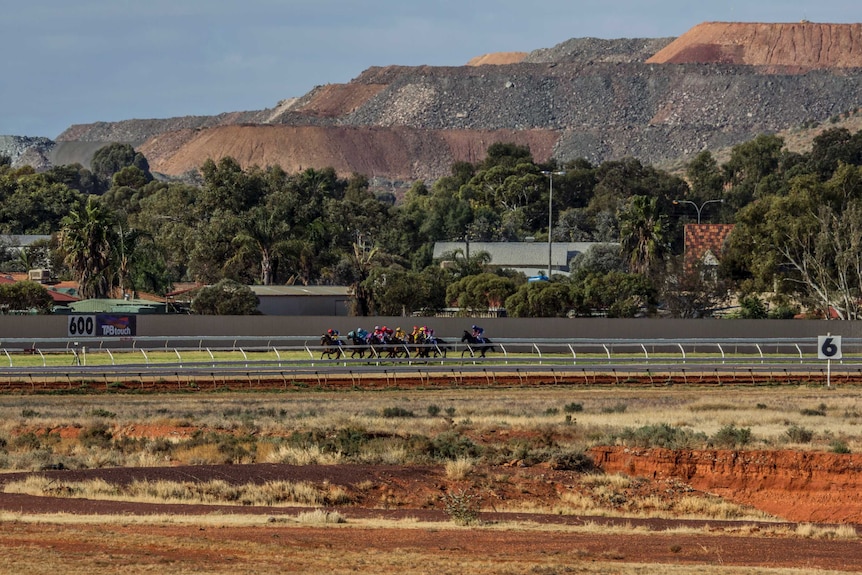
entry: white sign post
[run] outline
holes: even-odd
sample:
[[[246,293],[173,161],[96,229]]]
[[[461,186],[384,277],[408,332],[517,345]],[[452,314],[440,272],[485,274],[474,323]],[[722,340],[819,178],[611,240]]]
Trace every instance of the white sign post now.
[[[832,336],[828,334],[825,336],[818,336],[818,358],[827,360],[827,387],[831,387],[831,360],[833,359],[842,360],[841,341],[841,336]]]

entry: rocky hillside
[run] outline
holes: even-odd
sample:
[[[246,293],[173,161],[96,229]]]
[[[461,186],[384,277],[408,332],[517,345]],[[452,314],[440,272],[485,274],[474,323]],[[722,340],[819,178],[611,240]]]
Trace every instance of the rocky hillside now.
[[[503,140],[529,145],[537,160],[586,158],[595,163],[631,155],[656,165],[689,157],[702,150],[726,148],[762,133],[772,133],[810,123],[818,123],[859,107],[862,90],[862,25],[704,23],[678,38],[605,40],[581,38],[527,54],[513,53],[481,56],[460,67],[370,67],[349,83],[322,86],[295,100],[285,100],[272,109],[201,117],[143,120],[75,126],[62,133],[50,154],[57,160],[87,162],[95,144],[117,141],[133,143],[146,155],[154,171],[175,176],[198,168],[206,159],[231,155],[244,165],[278,163],[288,170],[332,166],[344,175],[355,171],[386,180],[434,179],[447,173],[452,161],[480,159],[489,144]]]

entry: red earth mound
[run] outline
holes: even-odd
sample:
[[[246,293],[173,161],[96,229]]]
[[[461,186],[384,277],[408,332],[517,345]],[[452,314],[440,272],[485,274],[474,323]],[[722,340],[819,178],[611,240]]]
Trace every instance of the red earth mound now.
[[[731,501],[752,506],[768,513],[796,522],[822,522],[862,524],[862,478],[859,473],[862,468],[862,455],[788,451],[743,451],[717,450],[697,451],[616,447],[597,447],[590,450],[591,455],[598,466],[608,473],[619,472],[656,479],[676,478],[687,483],[696,489],[713,493]]]
[[[229,155],[246,168],[253,164],[263,167],[277,164],[289,172],[301,171],[320,164],[320,158],[324,157],[340,176],[347,177],[356,171],[372,178],[378,176],[408,180],[426,177],[429,173],[441,178],[449,173],[455,161],[477,162],[484,159],[488,146],[502,141],[529,147],[537,163],[549,160],[560,133],[550,130],[428,130],[396,126],[387,128],[377,127],[259,125],[233,125],[198,131],[190,130],[159,135],[142,144],[138,150],[147,157],[152,170],[163,174],[178,175],[197,169],[208,159],[218,160]],[[348,91],[333,90],[323,94],[315,109],[321,114],[326,115],[352,105],[359,96]],[[337,102],[336,92],[346,99]]]

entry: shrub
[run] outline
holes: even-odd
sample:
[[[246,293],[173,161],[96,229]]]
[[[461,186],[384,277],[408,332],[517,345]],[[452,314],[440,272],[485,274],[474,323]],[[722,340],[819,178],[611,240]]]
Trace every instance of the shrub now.
[[[743,447],[751,442],[752,436],[750,428],[736,428],[733,424],[729,424],[720,429],[716,434],[711,437],[709,443],[715,447],[731,449],[739,447]]]
[[[445,409],[445,414],[446,412],[447,416],[452,417],[455,415],[456,411],[456,409],[455,408],[450,406]]]
[[[98,423],[83,429],[79,435],[79,439],[82,445],[86,447],[96,447],[109,448],[111,445],[112,435],[106,424],[102,423]]]
[[[33,432],[27,432],[20,435],[13,440],[12,445],[14,449],[22,451],[32,451],[40,449],[42,445],[41,439]]]
[[[112,418],[116,418],[117,414],[102,408],[96,408],[98,409],[93,409],[90,413],[91,416],[95,417]]]
[[[825,416],[827,407],[826,405],[821,403],[817,408],[803,408],[800,412],[801,415],[812,416]]]
[[[650,425],[635,429],[627,428],[618,436],[627,444],[638,447],[657,447],[671,449],[691,448],[696,444],[705,442],[706,436],[701,433],[694,433],[680,427],[676,427],[663,423],[656,425]]]
[[[441,411],[441,407],[435,404],[432,404],[427,407],[427,411],[428,415],[434,417],[438,415]]]
[[[852,452],[846,443],[840,440],[833,440],[830,444],[830,451],[837,454],[848,454]]]
[[[565,452],[557,454],[550,459],[550,467],[553,469],[578,472],[579,473],[591,472],[595,468],[594,463],[588,455],[580,451],[573,452]]]
[[[444,432],[433,438],[427,446],[428,455],[436,459],[447,460],[452,460],[460,458],[474,458],[481,455],[481,451],[479,447],[468,438],[456,432]]]
[[[797,425],[791,425],[785,433],[790,440],[795,443],[808,443],[812,441],[814,435],[813,431]]]
[[[622,403],[618,403],[611,406],[606,406],[601,409],[601,412],[606,414],[617,413],[624,413],[627,409],[627,404]]]
[[[478,518],[481,502],[481,498],[477,495],[460,490],[459,491],[447,493],[444,497],[444,511],[454,522],[460,525],[470,525],[478,523]]]
[[[564,413],[574,413],[583,411],[583,405],[580,403],[573,402],[564,406]]]
[[[388,407],[383,409],[383,417],[387,418],[404,417],[413,417],[415,416],[414,412],[401,407]]]

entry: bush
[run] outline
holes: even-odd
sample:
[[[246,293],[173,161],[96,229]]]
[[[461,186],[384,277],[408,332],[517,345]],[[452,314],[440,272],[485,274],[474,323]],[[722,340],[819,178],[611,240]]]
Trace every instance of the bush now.
[[[618,436],[627,444],[637,447],[656,447],[670,449],[690,448],[706,441],[706,436],[701,433],[696,433],[664,423],[656,425],[650,425],[635,429],[627,428]]]
[[[709,443],[714,447],[730,449],[739,447],[743,447],[751,442],[752,436],[750,428],[736,428],[733,424],[729,424],[719,430],[715,435],[711,437]]]
[[[837,454],[848,454],[852,452],[846,443],[840,440],[833,440],[830,444],[830,451]]]
[[[481,498],[477,495],[460,490],[456,492],[447,493],[444,497],[444,511],[454,522],[460,525],[471,525],[477,523],[481,502]]]
[[[813,431],[797,425],[791,425],[785,433],[790,440],[795,443],[808,443],[812,441],[814,435]]]
[[[33,432],[27,432],[13,439],[12,445],[14,449],[22,451],[32,451],[40,449],[42,445],[41,439]]]
[[[579,403],[572,402],[564,406],[564,413],[574,413],[583,411],[583,404]]]
[[[801,415],[812,416],[825,416],[827,407],[826,405],[821,403],[816,409],[812,408],[803,408],[800,412]]]
[[[438,415],[441,411],[441,407],[435,404],[432,404],[427,407],[427,412],[429,416],[434,417]]]
[[[474,458],[481,455],[481,449],[468,438],[455,432],[445,432],[434,437],[426,447],[429,456],[435,459],[442,460],[452,460],[460,458]]]
[[[407,417],[413,417],[415,416],[414,412],[401,407],[388,407],[383,409],[383,414],[382,412],[384,418]]]
[[[624,413],[627,409],[627,404],[622,403],[618,403],[611,406],[606,406],[601,409],[601,412],[606,414],[619,413]]]
[[[551,468],[557,470],[573,471],[580,473],[590,472],[595,468],[594,463],[589,456],[582,452],[566,452],[558,454],[552,457],[549,463]]]
[[[80,434],[79,439],[82,445],[86,447],[95,447],[110,448],[112,440],[112,434],[105,423],[97,423],[89,427],[83,429]]]

